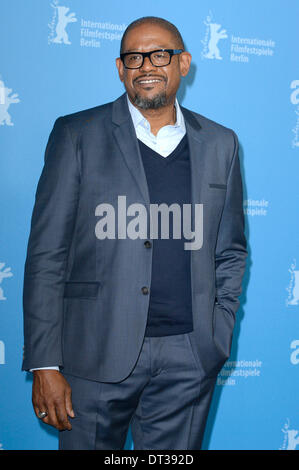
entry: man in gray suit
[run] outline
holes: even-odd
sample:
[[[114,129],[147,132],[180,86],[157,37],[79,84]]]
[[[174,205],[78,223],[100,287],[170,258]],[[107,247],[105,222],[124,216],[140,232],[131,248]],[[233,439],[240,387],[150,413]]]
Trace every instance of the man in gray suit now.
[[[46,423],[59,429],[59,449],[123,449],[130,424],[135,449],[200,449],[209,408],[217,375],[229,355],[247,253],[242,204],[242,186],[238,155],[238,139],[233,131],[179,105],[176,95],[182,77],[188,74],[191,58],[176,27],[167,21],[156,17],[144,17],[130,24],[122,37],[120,57],[116,59],[117,70],[127,92],[113,102],[56,119],[46,149],[44,167],[38,184],[25,265],[24,288],[24,351],[23,370],[33,370],[33,404],[36,415]]]

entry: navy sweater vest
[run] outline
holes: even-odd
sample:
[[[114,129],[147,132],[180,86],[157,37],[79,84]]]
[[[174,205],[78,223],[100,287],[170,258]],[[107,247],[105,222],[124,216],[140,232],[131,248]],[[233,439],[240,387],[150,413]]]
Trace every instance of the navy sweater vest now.
[[[173,239],[173,219],[171,210],[169,214],[169,238],[161,240],[161,219],[159,214],[158,223],[158,238],[151,240],[153,252],[152,265],[152,277],[150,289],[150,295],[148,317],[145,336],[164,336],[187,333],[193,330],[192,309],[190,251],[183,248],[186,240],[183,235],[182,220],[183,204],[191,204],[191,181],[189,151],[187,138],[186,134],[173,152],[165,158],[147,146],[142,141],[138,140],[149,190],[150,204],[157,204],[166,203],[168,207],[175,202],[181,207],[181,237]]]

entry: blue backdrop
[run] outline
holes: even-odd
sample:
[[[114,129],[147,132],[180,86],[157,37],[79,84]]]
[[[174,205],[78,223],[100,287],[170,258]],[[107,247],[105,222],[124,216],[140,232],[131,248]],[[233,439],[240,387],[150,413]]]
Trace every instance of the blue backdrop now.
[[[182,84],[178,97],[183,105],[235,130],[240,139],[240,156],[244,180],[244,209],[249,247],[249,257],[231,356],[219,375],[204,441],[204,449],[299,449],[299,253],[298,234],[299,116],[298,23],[299,7],[298,0],[249,0],[188,0],[184,2],[173,0],[150,0],[145,4],[136,0],[1,0],[0,33],[0,188],[1,214],[0,259],[0,449],[57,449],[57,432],[36,420],[31,403],[31,374],[21,372],[23,338],[22,309],[22,289],[24,261],[36,186],[43,164],[43,154],[49,133],[57,117],[113,100],[123,92],[115,65],[124,28],[136,18],[147,15],[161,16],[173,22],[180,30],[193,59],[191,71]]]

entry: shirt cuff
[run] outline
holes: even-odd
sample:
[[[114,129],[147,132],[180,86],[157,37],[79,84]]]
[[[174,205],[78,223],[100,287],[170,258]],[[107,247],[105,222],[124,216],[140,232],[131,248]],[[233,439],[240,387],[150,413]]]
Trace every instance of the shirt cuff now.
[[[55,370],[59,371],[59,366],[47,366],[49,367],[36,368],[30,369],[30,373],[31,372],[35,370]]]

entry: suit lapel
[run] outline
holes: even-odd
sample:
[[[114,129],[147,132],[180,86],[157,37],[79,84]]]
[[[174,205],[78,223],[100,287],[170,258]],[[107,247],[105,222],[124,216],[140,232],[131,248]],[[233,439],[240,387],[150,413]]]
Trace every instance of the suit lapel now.
[[[133,123],[127,103],[126,93],[125,93],[113,103],[112,120],[114,124],[113,129],[113,133],[120,149],[125,162],[133,177],[147,205],[150,204],[149,192],[141,155]]]
[[[204,131],[191,112],[187,109],[181,106],[181,109],[184,117],[189,148],[191,183],[191,199],[192,205],[201,203],[201,197],[205,173],[205,168],[208,161],[208,154],[204,139]]]

